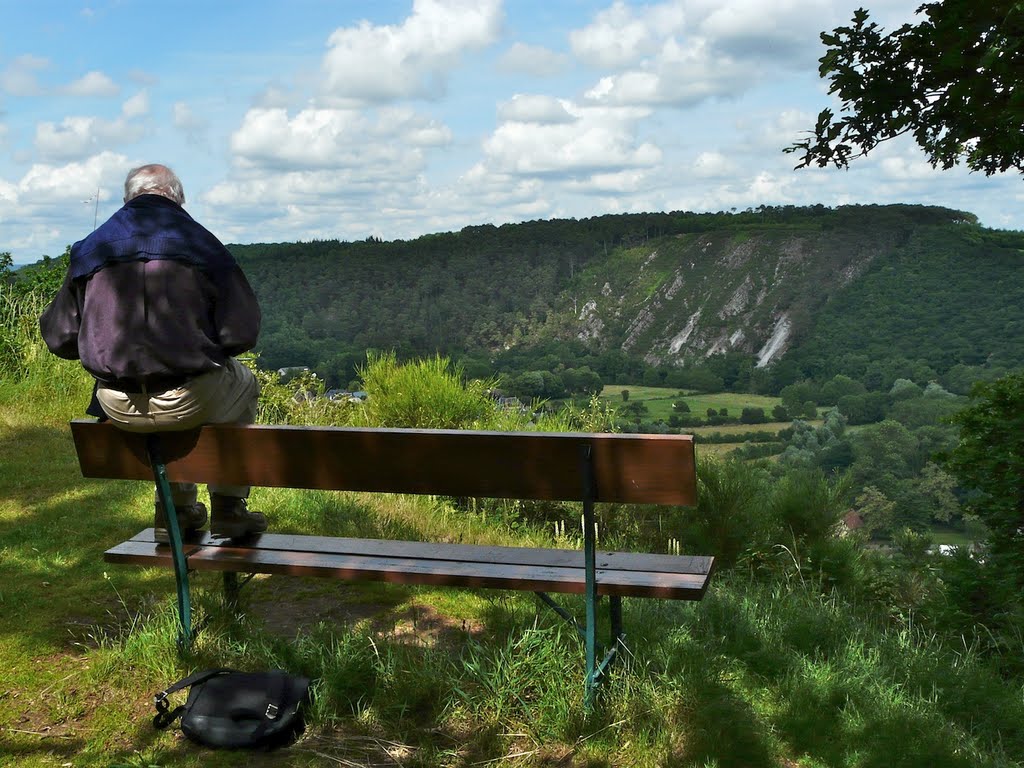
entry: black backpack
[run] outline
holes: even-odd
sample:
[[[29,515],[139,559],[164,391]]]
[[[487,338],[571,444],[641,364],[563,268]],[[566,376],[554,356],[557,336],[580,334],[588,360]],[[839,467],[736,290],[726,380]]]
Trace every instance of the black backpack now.
[[[197,672],[179,681],[154,696],[157,713],[152,724],[161,731],[169,726],[180,716],[182,732],[193,742],[213,748],[237,749],[250,748],[270,750],[293,743],[305,731],[304,708],[309,700],[309,679],[277,670],[268,672],[248,673],[225,668]],[[185,704],[171,710],[166,697],[187,687],[191,687]]]

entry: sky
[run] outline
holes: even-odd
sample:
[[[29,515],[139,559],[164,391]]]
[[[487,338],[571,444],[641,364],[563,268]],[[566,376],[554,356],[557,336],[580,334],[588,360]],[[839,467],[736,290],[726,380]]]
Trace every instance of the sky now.
[[[847,22],[861,4],[887,29],[911,20],[920,0],[615,0],[280,0],[140,2],[133,0],[0,0],[0,248],[22,264],[59,254],[120,208],[127,170],[150,161],[170,165],[184,183],[187,210],[226,243],[410,238],[479,224],[650,211],[717,211],[771,205],[921,203],[972,211],[988,227],[1024,229],[1024,183],[1018,173],[989,177],[962,169],[934,170],[911,140],[890,141],[846,170],[793,168],[797,159],[781,150],[804,137],[822,108],[838,106],[817,74],[821,32]]]

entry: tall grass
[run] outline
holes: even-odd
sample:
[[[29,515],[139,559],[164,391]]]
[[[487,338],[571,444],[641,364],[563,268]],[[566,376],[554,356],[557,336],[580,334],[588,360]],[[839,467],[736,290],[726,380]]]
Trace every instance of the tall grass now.
[[[0,281],[0,403],[18,402],[18,414],[24,423],[63,420],[84,412],[91,390],[91,380],[78,363],[57,358],[49,352],[40,334],[38,320],[49,301],[49,296],[37,291],[19,292]]]

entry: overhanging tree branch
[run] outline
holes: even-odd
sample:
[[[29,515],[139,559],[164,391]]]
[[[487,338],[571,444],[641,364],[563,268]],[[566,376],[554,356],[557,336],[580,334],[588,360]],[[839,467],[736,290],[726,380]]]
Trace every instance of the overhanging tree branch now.
[[[797,168],[810,166],[847,168],[850,161],[864,156],[881,143],[906,133],[912,134],[932,165],[947,169],[961,162],[988,175],[1013,169],[1024,173],[1024,3],[1017,0],[943,0],[922,5],[916,11],[925,18],[917,25],[907,24],[887,34],[861,8],[855,12],[851,24],[820,35],[828,50],[820,60],[819,75],[830,81],[829,92],[841,99],[840,117],[827,108],[821,111],[810,137],[782,150],[801,155]]]

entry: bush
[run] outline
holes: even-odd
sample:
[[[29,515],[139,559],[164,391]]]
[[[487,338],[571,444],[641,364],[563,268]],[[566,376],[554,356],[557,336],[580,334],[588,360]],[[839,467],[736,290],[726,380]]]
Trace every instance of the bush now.
[[[765,514],[763,499],[766,494],[766,479],[763,471],[752,465],[736,460],[705,459],[698,462],[698,503],[692,516],[688,518],[689,526],[682,536],[694,546],[693,551],[711,552],[722,567],[732,566],[744,553],[763,553],[769,549],[772,536],[771,521]]]
[[[958,479],[964,488],[974,492],[967,506],[989,529],[990,564],[1002,572],[1002,576],[1018,588],[1024,587],[1024,531],[1021,526],[1024,503],[1024,372],[1010,375],[991,383],[978,383],[972,391],[972,405],[955,416],[955,421],[960,427],[960,441],[947,460],[947,467]]]
[[[492,386],[490,382],[475,381],[464,383],[461,368],[442,356],[399,364],[393,352],[369,356],[367,364],[359,372],[368,395],[366,403],[354,413],[354,424],[361,426],[458,429],[463,428],[485,428],[494,424],[498,410],[488,393]]]
[[[829,539],[847,509],[846,503],[850,485],[846,478],[831,483],[819,469],[796,469],[785,474],[775,486],[769,504],[772,518],[796,541],[806,543]]]
[[[768,419],[763,408],[759,407],[746,407],[741,410],[740,423],[747,424],[753,424],[766,423]]]

